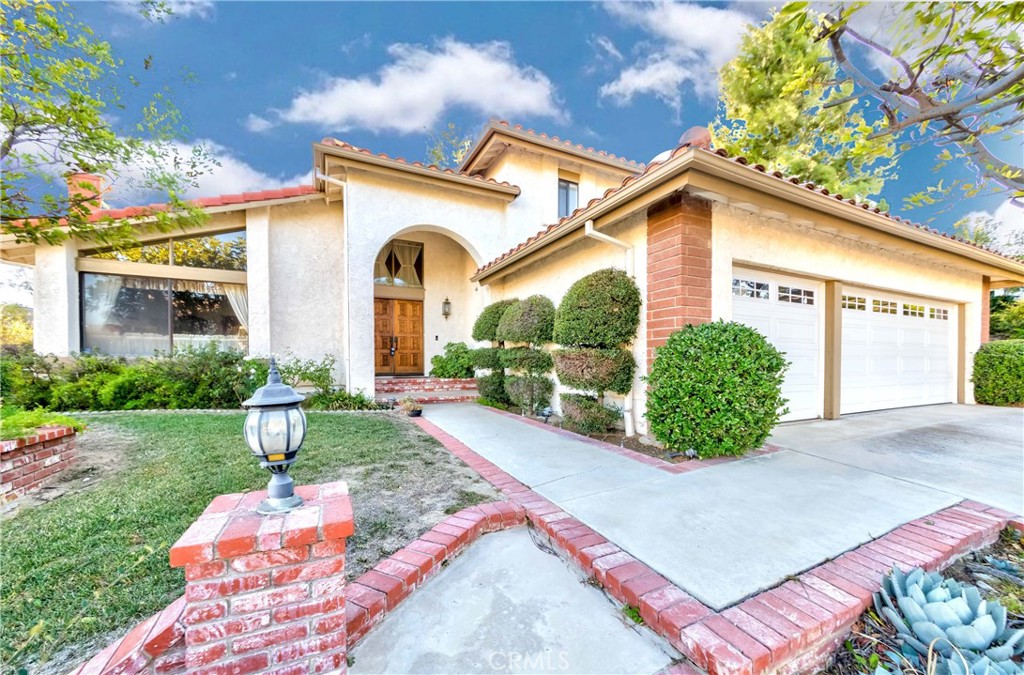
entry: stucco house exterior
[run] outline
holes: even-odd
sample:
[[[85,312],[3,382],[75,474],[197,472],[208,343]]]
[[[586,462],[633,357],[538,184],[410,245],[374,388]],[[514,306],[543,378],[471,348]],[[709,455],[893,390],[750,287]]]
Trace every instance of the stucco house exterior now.
[[[427,374],[431,358],[449,342],[468,342],[475,317],[491,301],[540,293],[558,303],[574,280],[604,267],[619,267],[634,275],[646,303],[633,349],[639,368],[632,393],[617,402],[626,410],[627,428],[645,431],[643,377],[658,345],[685,324],[728,318],[755,326],[793,362],[784,387],[793,419],[832,418],[851,412],[934,403],[973,401],[970,371],[973,354],[987,337],[989,290],[1024,285],[1024,264],[785,176],[711,150],[702,134],[687,134],[680,145],[644,165],[504,122],[492,122],[456,172],[378,154],[329,138],[313,145],[313,185],[199,200],[211,217],[203,227],[172,235],[148,235],[138,255],[113,254],[77,241],[33,247],[4,242],[3,259],[34,266],[35,346],[39,352],[62,354],[90,350],[136,355],[214,340],[248,350],[249,354],[338,359],[337,381],[351,391],[374,393],[380,377]],[[115,217],[145,218],[145,208],[104,212]]]

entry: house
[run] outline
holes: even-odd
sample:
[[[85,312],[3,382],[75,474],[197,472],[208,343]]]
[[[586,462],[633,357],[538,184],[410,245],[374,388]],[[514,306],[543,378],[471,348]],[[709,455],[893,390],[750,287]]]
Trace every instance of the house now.
[[[35,348],[58,354],[90,350],[136,355],[214,340],[248,349],[250,355],[287,354],[308,358],[337,357],[339,384],[373,394],[378,376],[421,375],[448,341],[469,341],[472,323],[484,305],[503,298],[543,294],[557,303],[574,280],[609,265],[633,273],[646,301],[633,351],[640,366],[633,392],[620,402],[640,431],[645,430],[643,376],[658,344],[686,324],[727,318],[754,326],[785,352],[792,364],[784,385],[792,419],[827,418],[866,410],[949,402],[972,402],[971,359],[987,335],[989,290],[1024,284],[1024,264],[816,187],[710,149],[705,134],[688,132],[681,144],[644,165],[504,122],[492,122],[456,172],[378,154],[329,138],[313,145],[314,185],[199,200],[211,217],[203,227],[172,236],[148,235],[139,250],[117,254],[74,241],[57,246],[3,246],[3,258],[35,265]],[[142,208],[103,212],[116,217],[146,218]]]

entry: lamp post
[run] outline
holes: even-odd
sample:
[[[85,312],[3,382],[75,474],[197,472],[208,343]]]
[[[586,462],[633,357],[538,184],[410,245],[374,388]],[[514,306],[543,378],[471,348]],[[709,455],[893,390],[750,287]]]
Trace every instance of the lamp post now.
[[[244,437],[253,454],[260,459],[260,466],[269,470],[272,474],[268,486],[268,498],[259,504],[257,512],[263,514],[284,513],[303,505],[303,499],[294,493],[294,482],[287,472],[302,445],[306,431],[306,417],[300,406],[305,397],[282,382],[275,359],[271,358],[267,384],[259,388],[242,406],[249,409],[244,428]]]

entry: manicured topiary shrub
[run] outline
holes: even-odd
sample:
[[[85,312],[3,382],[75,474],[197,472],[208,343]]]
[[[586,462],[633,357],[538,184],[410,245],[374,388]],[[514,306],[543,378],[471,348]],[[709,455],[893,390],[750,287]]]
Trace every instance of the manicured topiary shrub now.
[[[518,302],[509,307],[502,316],[497,328],[496,335],[499,341],[531,344],[538,345],[550,342],[552,338],[552,333],[555,316],[555,307],[551,300],[541,295],[534,295]]]
[[[613,427],[622,416],[621,411],[607,407],[599,402],[595,397],[578,394],[562,394],[560,397],[563,422],[574,430],[584,433],[601,433]]]
[[[431,370],[430,375],[441,378],[468,378],[474,375],[474,357],[472,351],[465,343],[458,343],[447,343],[444,348],[444,355],[436,355],[431,358]]]
[[[476,382],[478,393],[480,398],[499,403],[509,403],[511,402],[505,388],[505,376],[500,372],[495,372],[487,375],[477,375]]]
[[[489,347],[480,348],[474,349],[472,353],[473,366],[478,369],[496,370],[502,367],[500,355],[503,350],[501,348]]]
[[[550,401],[553,394],[554,384],[552,380],[546,377],[535,375],[511,375],[505,377],[505,390],[510,401],[527,413],[533,413],[550,405]]]
[[[539,349],[527,347],[516,347],[499,351],[499,360],[502,367],[518,371],[522,371],[532,374],[540,374],[548,372],[553,368],[553,361],[552,356],[549,352]]]
[[[561,345],[577,347],[610,347],[632,343],[637,333],[641,303],[640,292],[634,280],[623,271],[609,268],[587,275],[572,285],[560,303],[553,330],[553,341]]]
[[[1004,340],[983,344],[974,356],[973,370],[974,396],[978,403],[992,405],[1024,405],[1024,340]]]
[[[559,350],[554,353],[555,368],[561,384],[577,389],[602,393],[609,391],[620,394],[627,394],[631,388],[636,365],[631,352],[622,348],[576,348]]]
[[[761,446],[785,410],[786,399],[780,395],[784,374],[789,365],[782,354],[754,329],[738,323],[720,321],[685,328],[671,335],[664,346],[659,347],[647,381],[649,385],[646,414],[652,434],[670,449],[697,455],[704,458],[726,455],[739,455]]]
[[[485,342],[492,341],[497,341],[496,333],[498,325],[503,315],[507,309],[519,301],[516,299],[508,299],[495,302],[487,306],[478,317],[474,324],[471,335],[474,340]]]

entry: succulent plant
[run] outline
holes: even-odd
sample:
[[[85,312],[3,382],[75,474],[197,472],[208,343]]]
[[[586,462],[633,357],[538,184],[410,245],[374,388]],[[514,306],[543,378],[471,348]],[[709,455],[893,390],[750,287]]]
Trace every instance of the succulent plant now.
[[[999,602],[983,600],[977,588],[918,568],[905,574],[895,567],[883,580],[881,589],[874,597],[876,612],[892,624],[902,642],[902,655],[893,654],[895,663],[904,663],[917,668],[928,661],[931,651],[935,657],[934,675],[1024,675],[1024,667],[1010,659],[1024,653],[1024,629],[1014,629],[1007,625],[1007,611]],[[889,672],[880,666],[875,675],[900,673],[899,667]]]

